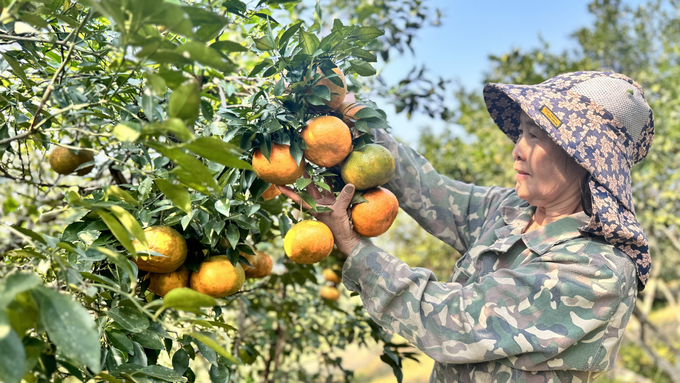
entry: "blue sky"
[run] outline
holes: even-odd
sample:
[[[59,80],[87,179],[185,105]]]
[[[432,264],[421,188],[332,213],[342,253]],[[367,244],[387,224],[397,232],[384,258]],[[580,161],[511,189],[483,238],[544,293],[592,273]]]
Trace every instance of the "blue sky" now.
[[[555,0],[551,1],[525,0],[429,0],[430,7],[442,9],[443,14],[441,26],[422,29],[414,43],[415,55],[408,53],[397,61],[387,65],[382,73],[388,82],[393,83],[404,77],[413,66],[425,64],[431,74],[458,80],[468,89],[478,89],[481,93],[483,73],[489,69],[488,54],[504,54],[515,47],[526,48],[540,46],[539,35],[550,44],[552,51],[557,52],[576,47],[576,42],[569,36],[579,28],[589,25],[594,21],[587,8],[589,0]],[[421,126],[430,125],[436,130],[441,128],[443,124],[426,116],[416,116],[408,121],[404,115],[395,115],[393,107],[382,102],[380,106],[388,113],[389,124],[393,127],[392,133],[406,142],[415,143]],[[628,4],[640,4],[642,0],[627,0]]]

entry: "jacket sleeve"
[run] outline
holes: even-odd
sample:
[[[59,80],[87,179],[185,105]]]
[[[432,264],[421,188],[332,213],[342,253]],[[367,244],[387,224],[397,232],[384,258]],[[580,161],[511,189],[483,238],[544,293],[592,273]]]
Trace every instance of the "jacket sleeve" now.
[[[632,266],[624,271],[629,275],[626,279],[611,270],[606,262],[592,262],[588,259],[598,259],[597,253],[575,262],[572,251],[585,253],[587,245],[573,245],[568,252],[546,255],[534,259],[515,269],[500,269],[481,277],[477,282],[464,285],[438,282],[431,271],[421,268],[410,268],[404,263],[363,239],[352,251],[343,269],[343,282],[348,289],[359,293],[365,307],[371,318],[385,329],[401,336],[439,363],[465,364],[507,358],[515,364],[534,368],[543,362],[545,369],[587,369],[602,361],[608,353],[602,342],[618,342],[634,305],[634,283],[621,281],[635,281],[635,272]],[[608,326],[610,320],[618,326],[613,330]],[[579,347],[564,351],[578,341]],[[567,354],[574,349],[579,350],[571,355]]]
[[[395,173],[388,183],[383,186],[395,194],[402,209],[413,218],[428,232],[453,247],[462,254],[466,253],[470,245],[474,243],[487,217],[512,193],[513,189],[494,187],[482,187],[454,180],[439,174],[425,158],[414,150],[399,143],[382,129],[373,131],[377,143],[387,148],[395,159]]]

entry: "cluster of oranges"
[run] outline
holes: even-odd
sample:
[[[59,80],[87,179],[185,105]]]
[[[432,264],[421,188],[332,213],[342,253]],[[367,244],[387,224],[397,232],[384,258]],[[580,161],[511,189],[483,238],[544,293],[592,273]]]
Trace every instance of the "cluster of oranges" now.
[[[398,200],[389,190],[380,187],[390,179],[395,170],[395,160],[387,149],[377,144],[368,144],[353,150],[352,131],[356,113],[367,105],[351,102],[343,102],[347,92],[345,80],[341,71],[337,68],[333,71],[342,79],[343,87],[338,86],[326,78],[322,78],[315,86],[325,85],[331,92],[331,99],[325,104],[335,110],[343,119],[330,115],[318,116],[309,120],[300,133],[306,147],[303,158],[297,163],[291,154],[289,146],[273,143],[269,159],[258,148],[255,152],[252,161],[253,168],[261,179],[274,185],[284,185],[293,183],[304,174],[307,160],[322,168],[339,167],[343,181],[354,185],[357,191],[361,191],[365,202],[357,203],[352,206],[350,212],[354,229],[362,236],[373,237],[383,234],[392,224],[398,212]],[[303,264],[311,264],[321,261],[329,255],[333,248],[333,236],[329,228],[321,222],[310,220],[303,220],[290,229],[284,239],[284,249],[289,258],[295,262]]]
[[[133,242],[136,251],[140,253],[134,261],[140,270],[149,271],[148,277],[150,281],[148,289],[160,296],[165,296],[172,288],[187,287],[219,299],[233,294],[240,290],[246,278],[263,278],[270,274],[273,266],[270,256],[264,252],[256,251],[254,255],[241,253],[252,266],[243,266],[239,263],[233,265],[226,255],[215,255],[202,262],[197,272],[192,272],[184,265],[188,251],[186,242],[180,233],[168,226],[153,226],[144,230],[148,244],[148,248],[138,241]]]

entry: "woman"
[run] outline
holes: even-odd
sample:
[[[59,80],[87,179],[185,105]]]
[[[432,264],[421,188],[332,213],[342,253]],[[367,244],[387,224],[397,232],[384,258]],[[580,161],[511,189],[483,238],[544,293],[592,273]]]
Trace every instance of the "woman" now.
[[[612,368],[638,293],[648,280],[650,261],[646,238],[635,218],[630,187],[630,167],[645,157],[653,135],[653,116],[639,85],[621,74],[604,72],[566,73],[536,85],[489,84],[483,89],[487,107],[496,124],[516,143],[513,153],[517,184],[514,189],[469,185],[440,176],[420,154],[397,143],[383,131],[376,131],[376,140],[390,150],[398,165],[395,175],[386,186],[399,198],[400,206],[429,232],[463,253],[448,283],[438,282],[430,270],[409,267],[353,231],[346,211],[355,187],[347,185],[337,199],[309,188],[320,204],[332,205],[332,212],[315,215],[332,229],[339,250],[349,255],[343,270],[343,281],[349,290],[358,292],[374,322],[402,336],[436,361],[430,382],[591,382],[602,372]],[[299,203],[301,199],[288,188],[281,191]]]

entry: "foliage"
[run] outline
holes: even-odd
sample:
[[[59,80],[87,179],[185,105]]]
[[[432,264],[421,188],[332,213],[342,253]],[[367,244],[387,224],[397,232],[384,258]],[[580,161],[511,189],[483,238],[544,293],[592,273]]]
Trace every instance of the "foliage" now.
[[[297,265],[279,256],[275,275],[250,283],[236,295],[218,300],[187,289],[174,290],[162,300],[147,290],[148,280],[130,259],[137,255],[131,241],[146,242],[142,228],[160,224],[174,227],[185,236],[190,250],[186,265],[194,271],[206,256],[226,253],[232,262],[248,262],[240,253],[252,254],[254,248],[281,253],[281,238],[300,217],[282,197],[265,203],[260,196],[270,185],[257,178],[249,163],[256,148],[268,157],[273,143],[290,144],[292,156],[299,161],[305,146],[298,134],[308,117],[335,113],[323,104],[331,97],[327,86],[315,86],[323,73],[335,84],[341,81],[331,70],[338,65],[356,88],[377,72],[372,65],[385,45],[381,21],[345,25],[338,19],[326,25],[319,5],[312,26],[294,18],[303,6],[294,1],[264,0],[248,5],[238,0],[181,2],[160,0],[14,1],[0,1],[1,44],[0,140],[3,223],[0,250],[4,253],[0,276],[0,322],[7,330],[0,339],[1,360],[0,380],[9,382],[62,380],[69,376],[82,380],[131,381],[194,381],[197,353],[208,362],[211,381],[348,381],[353,372],[344,370],[337,352],[351,343],[377,342],[385,347],[383,358],[400,377],[401,358],[413,356],[368,318],[359,304],[323,302],[318,296],[320,270],[342,260],[332,256],[317,266]],[[95,173],[83,178],[58,177],[48,169],[46,157],[55,146],[95,152]],[[311,178],[295,183],[304,200],[311,200],[303,189],[311,183],[319,188],[338,190],[343,186],[337,170],[306,166]],[[383,111],[368,107],[357,114],[355,146],[370,142],[370,129],[387,127]],[[318,369],[306,369],[305,356],[321,352]],[[402,31],[394,26],[391,38],[400,38]]]

